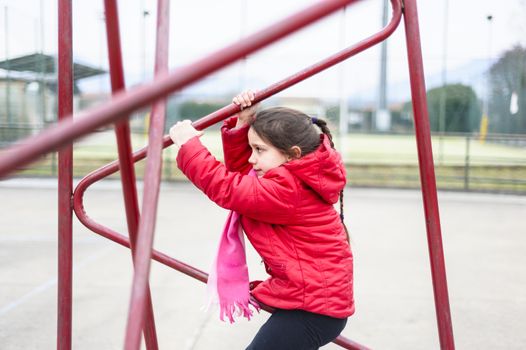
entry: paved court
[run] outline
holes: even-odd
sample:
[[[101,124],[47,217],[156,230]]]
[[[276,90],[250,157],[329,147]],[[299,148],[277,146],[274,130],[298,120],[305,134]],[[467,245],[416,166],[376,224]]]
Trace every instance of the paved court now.
[[[346,192],[346,214],[355,256],[355,288],[357,312],[344,331],[344,335],[374,349],[439,349],[421,195],[419,191],[362,189],[349,188]],[[526,349],[526,197],[448,192],[439,195],[455,341],[458,349]],[[56,189],[52,180],[9,180],[0,183],[0,350],[56,349],[56,214]],[[90,232],[75,220],[74,237],[74,282],[73,349],[122,349],[129,298],[132,271],[129,251]],[[152,266],[151,285],[160,348],[190,350],[219,349],[243,349],[267,317],[263,312],[250,322],[240,321],[233,325],[220,322],[215,313],[208,314],[201,310],[204,298],[204,285],[155,262]],[[187,183],[163,184],[155,240],[156,249],[204,270],[208,270],[226,213]],[[86,195],[86,210],[95,220],[121,232],[126,232],[119,183],[108,181],[93,186]],[[249,255],[251,279],[264,276],[263,268],[254,252]],[[323,349],[339,349],[334,344]]]

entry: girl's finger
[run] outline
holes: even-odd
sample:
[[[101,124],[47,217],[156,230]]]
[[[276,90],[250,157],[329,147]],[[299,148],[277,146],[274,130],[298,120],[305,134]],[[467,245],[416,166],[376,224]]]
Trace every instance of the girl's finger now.
[[[249,95],[247,94],[249,93],[244,93],[243,96],[243,100],[246,107],[250,106],[251,104],[251,100]]]

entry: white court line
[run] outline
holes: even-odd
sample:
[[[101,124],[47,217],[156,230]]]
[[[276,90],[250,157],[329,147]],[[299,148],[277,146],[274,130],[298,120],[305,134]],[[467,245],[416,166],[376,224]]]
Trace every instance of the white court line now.
[[[213,313],[211,310],[207,310],[205,315],[198,326],[194,331],[192,335],[188,338],[187,339],[185,343],[185,350],[194,350],[195,346],[196,346],[198,341],[202,334]]]
[[[29,292],[12,302],[0,308],[0,317],[4,316],[5,314],[28,301],[33,297],[42,293],[54,286],[58,283],[58,278],[53,278],[49,280],[33,289]],[[107,254],[111,250],[116,248],[114,247],[107,247],[89,256],[74,267],[73,272],[77,272],[92,262]]]

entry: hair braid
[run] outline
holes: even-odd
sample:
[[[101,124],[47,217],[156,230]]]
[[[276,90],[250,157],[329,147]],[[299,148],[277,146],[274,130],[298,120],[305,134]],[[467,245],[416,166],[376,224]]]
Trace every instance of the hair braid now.
[[[323,134],[327,135],[328,137],[332,148],[334,148],[333,138],[329,128],[328,127],[326,121],[316,118],[312,118],[312,122],[320,128]]]
[[[318,126],[322,132],[324,134],[328,137],[332,148],[334,149],[335,147],[333,141],[332,135],[329,128],[327,124],[324,120],[316,118],[312,118],[312,123]],[[344,198],[343,188],[340,192],[339,198],[340,204],[340,218],[344,228],[348,242],[350,242],[350,239],[348,230],[344,221],[344,203],[343,196]]]
[[[350,238],[348,230],[344,221],[344,191],[342,190],[341,189],[339,198],[340,202],[340,218],[345,230],[347,240],[350,244]]]

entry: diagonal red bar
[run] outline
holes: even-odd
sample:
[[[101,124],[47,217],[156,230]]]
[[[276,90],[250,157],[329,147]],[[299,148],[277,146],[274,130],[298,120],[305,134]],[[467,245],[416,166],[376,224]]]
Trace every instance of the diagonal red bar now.
[[[139,349],[141,341],[141,330],[144,324],[146,308],[149,295],[147,288],[148,284],[158,203],[159,191],[161,179],[163,142],[166,108],[166,99],[156,101],[152,109],[150,120],[148,155],[144,180],[143,201],[142,205],[143,211],[139,223],[136,251],[134,255],[134,261],[135,267],[128,318],[125,342],[125,349]],[[155,78],[168,72],[169,7],[169,0],[158,0],[157,15],[157,28]]]
[[[335,54],[290,76],[258,92],[253,103],[259,102],[290,87],[343,61],[377,44],[386,39],[392,34],[399,24],[402,16],[402,8],[400,0],[391,0],[393,11],[391,20],[382,30],[358,43]],[[201,130],[220,121],[233,114],[239,112],[239,107],[233,103],[200,119],[193,124],[197,129]]]
[[[118,95],[107,103],[78,114],[75,120],[62,122],[35,136],[27,138],[23,142],[5,149],[0,155],[0,178],[1,178],[41,156],[93,131],[97,128],[126,117],[132,111],[184,87],[221,68],[321,18],[359,0],[325,0],[317,3],[256,33],[249,36],[238,42],[209,55],[186,67],[174,70],[173,72],[144,85]]]
[[[136,250],[136,246],[139,218],[140,214],[136,184],[136,179],[134,165],[132,158],[132,151],[129,122],[127,118],[115,124],[115,130],[117,141],[120,171],[123,195],[127,222],[132,254],[132,259]],[[111,84],[113,94],[121,92],[125,90],[125,83],[121,49],[121,42],[120,38],[118,10],[116,0],[104,0],[105,11],[108,54],[109,60]],[[147,287],[146,295],[146,320],[144,326],[145,341],[147,349],[154,350],[158,350],[158,344],[156,332],[151,294],[149,287]]]
[[[405,0],[405,11],[404,20],[406,31],[406,38],[412,98],[421,183],[431,267],[436,312],[441,348],[451,350],[455,348],[454,343],[444,259],[435,176],[429,123],[422,57],[419,30],[416,0]]]
[[[58,157],[58,253],[57,320],[57,350],[71,350],[72,334],[72,280],[73,276],[72,267],[73,254],[72,249],[72,206],[73,180],[72,175],[73,171],[73,144],[69,144],[60,151]],[[71,117],[73,110],[73,64],[72,33],[72,7],[71,0],[59,0],[58,7],[58,53],[58,119],[61,121]]]
[[[260,91],[256,97],[258,102],[263,100],[316,74],[342,61],[359,53],[384,40],[394,32],[400,22],[401,16],[401,7],[400,0],[391,0],[393,7],[393,16],[391,22],[378,33],[334,55],[300,71]],[[196,128],[202,130],[233,115],[239,111],[239,106],[234,104],[230,104],[200,119],[193,124]],[[86,183],[86,187],[114,173],[119,170],[119,163],[114,161],[89,174],[83,179],[81,183]],[[146,157],[146,148],[143,148],[133,153],[133,161],[138,162]],[[76,201],[82,202],[82,198],[84,191],[79,191],[80,183],[74,195]],[[163,139],[163,147],[167,147],[173,144],[168,135],[165,135]],[[79,219],[84,214],[81,212],[77,212]]]

